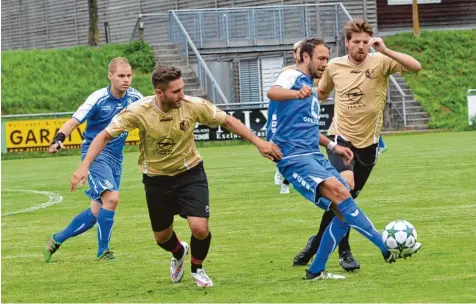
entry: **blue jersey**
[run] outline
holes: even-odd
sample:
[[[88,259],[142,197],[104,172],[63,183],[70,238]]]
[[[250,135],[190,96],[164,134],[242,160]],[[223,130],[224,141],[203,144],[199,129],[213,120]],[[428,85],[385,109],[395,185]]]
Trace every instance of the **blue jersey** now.
[[[266,128],[267,131],[266,138],[269,142],[276,131],[277,122],[277,118],[276,111],[279,104],[279,102],[270,100],[268,103],[267,123]]]
[[[319,152],[319,129],[320,107],[315,89],[313,94],[305,99],[295,99],[287,101],[274,101],[277,105],[276,112],[272,115],[276,115],[276,129],[270,140],[277,144],[285,157]],[[313,80],[308,76],[297,70],[291,70],[281,72],[273,86],[279,86],[286,89],[299,90],[305,85],[313,87]]]
[[[108,126],[114,116],[130,104],[143,98],[142,94],[132,88],[128,89],[124,97],[119,99],[113,96],[110,91],[110,86],[93,92],[72,116],[81,123],[87,120],[87,125],[83,134],[82,153],[86,153],[93,139]],[[112,138],[101,153],[112,158],[118,162],[122,162],[123,157],[122,153],[127,135],[127,133],[123,133],[122,135]]]

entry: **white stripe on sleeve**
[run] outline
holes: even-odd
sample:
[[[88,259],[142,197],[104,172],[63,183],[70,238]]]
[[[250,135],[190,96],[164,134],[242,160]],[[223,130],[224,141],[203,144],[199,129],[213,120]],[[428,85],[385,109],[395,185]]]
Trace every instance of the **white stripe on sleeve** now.
[[[276,80],[273,84],[272,86],[279,86],[285,89],[291,89],[295,84],[299,76],[303,75],[304,74],[297,70],[286,70],[282,72],[281,72]]]
[[[103,88],[103,89],[98,90],[91,94],[87,99],[77,110],[73,115],[73,118],[77,119],[80,123],[84,122],[89,116],[90,110],[91,112],[94,106],[94,105],[100,101],[108,96],[107,92],[107,88]]]

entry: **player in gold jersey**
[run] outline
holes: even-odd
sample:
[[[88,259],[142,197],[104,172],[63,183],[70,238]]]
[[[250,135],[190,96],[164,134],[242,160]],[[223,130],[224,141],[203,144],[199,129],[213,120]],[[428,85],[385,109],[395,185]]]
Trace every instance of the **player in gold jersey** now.
[[[338,144],[350,148],[354,154],[354,159],[350,165],[346,165],[339,156],[328,150],[328,156],[331,163],[340,173],[352,189],[351,193],[354,200],[358,195],[366,182],[375,164],[378,150],[378,143],[383,121],[383,113],[385,106],[388,81],[390,75],[397,72],[418,72],[421,68],[421,64],[411,56],[391,50],[385,46],[384,41],[380,38],[373,38],[373,31],[371,25],[363,19],[356,19],[347,23],[345,27],[345,43],[349,55],[332,59],[319,82],[317,92],[321,101],[326,99],[333,89],[335,89],[335,103],[334,118],[328,133],[329,138]],[[323,233],[335,215],[331,210],[324,213],[319,231],[316,236],[311,238],[305,248],[294,258],[294,264],[306,265],[317,251]],[[352,270],[359,269],[361,265],[354,259],[349,246],[347,250],[339,248],[339,261],[345,270]],[[369,53],[371,45],[375,49],[376,53]]]
[[[173,282],[179,282],[182,278],[184,270],[184,260],[189,250],[187,242],[180,242],[173,229],[174,215],[178,214],[187,219],[192,234],[190,246],[191,256],[191,275],[199,287],[210,287],[214,284],[202,267],[210,246],[211,234],[208,227],[209,207],[209,197],[208,184],[201,157],[195,145],[193,130],[198,123],[213,127],[221,126],[249,141],[256,146],[262,155],[273,160],[279,160],[282,156],[281,152],[275,144],[263,140],[256,136],[242,123],[204,99],[184,95],[184,84],[180,70],[173,67],[157,67],[152,74],[152,82],[155,89],[155,95],[146,97],[128,107],[115,117],[107,128],[96,136],[83,161],[71,178],[71,191],[75,190],[77,186],[85,182],[89,166],[111,138],[118,136],[124,132],[138,128],[140,133],[140,153],[138,164],[143,174],[143,180],[151,224],[155,239],[159,246],[173,255],[170,266],[170,275]]]

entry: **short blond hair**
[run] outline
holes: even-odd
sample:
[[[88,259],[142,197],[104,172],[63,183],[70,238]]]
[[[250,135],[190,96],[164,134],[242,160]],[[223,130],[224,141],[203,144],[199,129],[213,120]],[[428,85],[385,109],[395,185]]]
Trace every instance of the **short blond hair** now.
[[[113,73],[114,73],[118,65],[121,64],[125,65],[130,66],[130,64],[126,58],[124,57],[116,57],[111,60],[108,66],[108,72]]]
[[[298,48],[300,48],[302,44],[303,41],[300,41],[296,42],[293,46],[293,52],[296,52]]]

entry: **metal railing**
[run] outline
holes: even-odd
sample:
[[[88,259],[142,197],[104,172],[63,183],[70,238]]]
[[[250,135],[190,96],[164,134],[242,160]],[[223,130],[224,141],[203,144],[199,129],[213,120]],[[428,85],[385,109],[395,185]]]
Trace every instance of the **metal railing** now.
[[[168,12],[168,41],[179,45],[188,65],[191,60],[197,61],[197,74],[201,87],[207,92],[212,92],[208,96],[218,104],[229,104],[199,53],[197,49],[208,48],[223,48],[230,47],[292,44],[296,41],[307,37],[319,36],[329,41],[335,42],[337,46],[337,56],[341,56],[344,38],[342,28],[352,17],[341,2],[330,3],[276,6],[246,7],[201,9],[197,10],[173,10]],[[161,26],[163,28],[165,21],[165,13],[156,14],[142,14],[137,21],[131,40],[144,35],[144,26],[148,42],[160,39],[157,32],[152,37],[152,32],[148,32],[148,28],[156,29]],[[392,108],[402,120],[404,125],[407,126],[406,107],[406,95],[393,76],[390,76],[389,86],[395,87],[402,101],[401,113],[398,108]],[[391,104],[389,91],[387,97]],[[216,100],[218,95],[223,101]]]
[[[401,97],[402,103],[402,112],[404,113],[400,113],[400,111],[398,109],[394,108],[401,118],[402,118],[404,126],[405,127],[407,126],[406,113],[406,99],[407,95],[405,94],[400,86],[393,76],[391,76],[389,77],[391,84],[393,84],[399,93]],[[390,99],[390,83],[389,82],[387,94],[387,98],[389,98]],[[391,99],[390,101],[391,104]]]
[[[55,113],[42,113],[22,114],[16,114],[2,115],[1,117],[2,121],[4,119],[28,118],[43,117],[50,117],[54,118],[58,117],[69,116],[73,115],[76,112],[59,112]]]
[[[200,86],[208,95],[208,96],[216,105],[225,104],[229,104],[228,100],[218,85],[216,80],[210,71],[205,61],[204,61],[190,37],[174,11],[171,11],[169,15],[169,33],[171,42],[179,45],[185,54],[182,54],[185,56],[187,65],[190,65],[190,58],[189,49],[191,49],[197,61],[197,68],[196,72],[199,80]]]
[[[342,23],[338,22],[341,18],[343,5],[339,3],[324,3],[322,4],[313,4],[274,6],[243,7],[191,10],[178,10],[174,12],[183,25],[192,40],[198,48],[216,47],[250,46],[292,44],[301,38],[320,36],[330,40],[336,40],[340,35]]]

